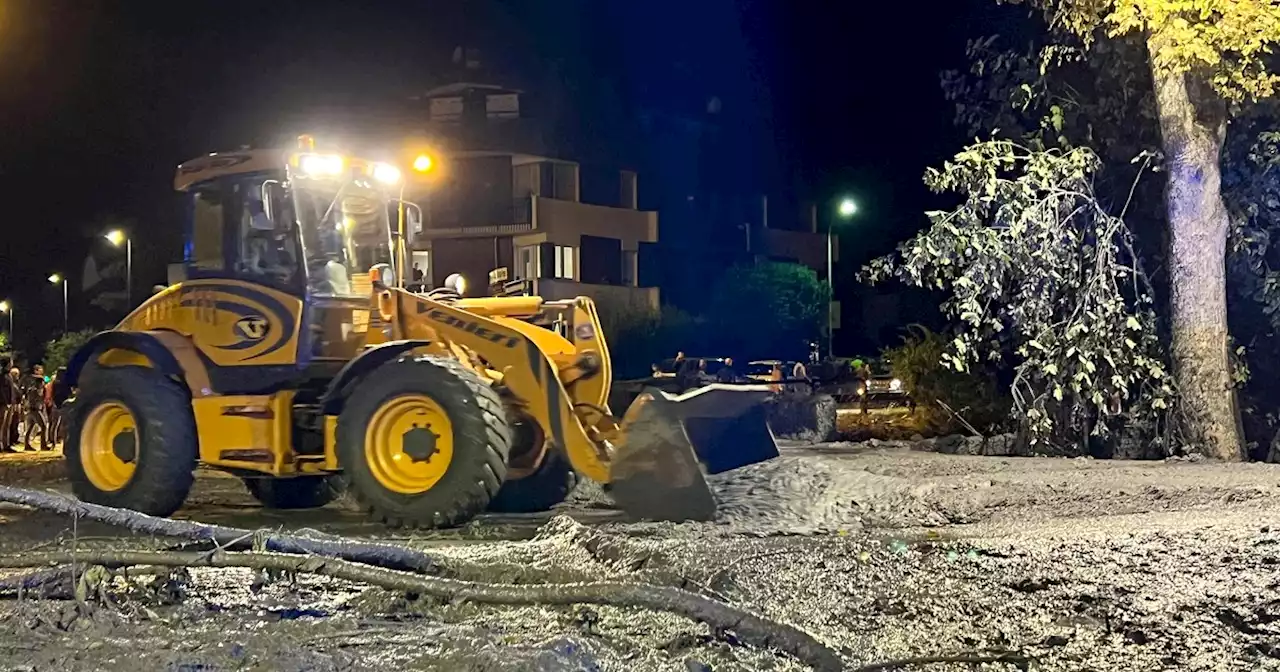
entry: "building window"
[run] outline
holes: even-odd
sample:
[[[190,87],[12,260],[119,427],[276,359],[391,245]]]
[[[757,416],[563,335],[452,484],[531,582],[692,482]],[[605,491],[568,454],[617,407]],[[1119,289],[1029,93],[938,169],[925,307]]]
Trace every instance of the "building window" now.
[[[527,280],[536,279],[539,275],[538,271],[540,266],[538,256],[538,248],[535,244],[534,246],[525,246],[518,248],[518,253],[517,278]]]
[[[519,109],[519,98],[518,94],[495,94],[486,96],[486,113],[488,118],[517,118],[520,116]]]
[[[441,122],[444,121],[456,121],[460,119],[463,113],[464,106],[462,97],[448,97],[444,98],[434,98],[430,100],[430,116],[433,121]]]
[[[431,252],[428,250],[416,250],[411,252],[411,267],[409,275],[410,284],[416,289],[420,291],[431,286]]]
[[[556,278],[573,280],[575,278],[574,269],[574,248],[567,246],[555,246],[554,251],[555,260],[554,267],[554,273]]]

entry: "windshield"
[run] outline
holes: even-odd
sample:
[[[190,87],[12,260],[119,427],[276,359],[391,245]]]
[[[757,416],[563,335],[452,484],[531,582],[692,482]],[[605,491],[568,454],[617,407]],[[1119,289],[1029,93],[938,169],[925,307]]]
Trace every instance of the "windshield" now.
[[[391,241],[386,198],[376,190],[353,181],[340,186],[337,182],[296,180],[292,192],[292,198],[303,240],[311,293],[324,296],[354,296],[367,294],[368,289],[352,285],[357,274],[366,274],[373,264],[392,262]]]

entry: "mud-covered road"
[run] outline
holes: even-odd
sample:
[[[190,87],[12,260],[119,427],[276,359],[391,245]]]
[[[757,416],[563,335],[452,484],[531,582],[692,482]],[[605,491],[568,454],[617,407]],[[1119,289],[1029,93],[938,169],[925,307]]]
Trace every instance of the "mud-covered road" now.
[[[1034,670],[1280,670],[1280,469],[1274,466],[950,456],[911,451],[903,444],[788,447],[780,459],[714,478],[723,511],[717,523],[653,524],[623,522],[598,490],[583,488],[555,515],[486,517],[461,530],[411,535],[385,531],[343,505],[312,512],[262,512],[233,478],[203,476],[181,517],[248,527],[314,528],[334,533],[395,539],[456,560],[491,564],[495,581],[533,575],[553,580],[685,578],[730,601],[803,628],[846,655],[850,670],[874,661],[997,650],[1025,657]],[[263,579],[246,570],[201,569],[154,588],[117,593],[116,604],[86,610],[75,603],[24,599],[0,602],[0,670],[798,670],[804,667],[784,656],[738,644],[731,635],[667,614],[599,607],[519,608],[436,602],[316,577]],[[113,530],[10,507],[0,507],[0,552],[120,544]],[[929,666],[928,670],[1017,669],[1008,664]],[[609,555],[582,541],[594,534],[617,542]],[[38,487],[65,488],[47,473],[31,470]]]

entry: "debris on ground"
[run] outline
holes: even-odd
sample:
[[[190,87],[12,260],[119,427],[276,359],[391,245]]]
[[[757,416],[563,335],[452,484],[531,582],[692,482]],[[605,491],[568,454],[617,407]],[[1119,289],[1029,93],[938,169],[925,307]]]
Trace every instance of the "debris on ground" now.
[[[722,507],[718,522],[681,524],[624,522],[610,510],[606,490],[583,487],[551,515],[484,517],[464,530],[409,534],[368,525],[340,506],[313,512],[263,512],[235,496],[238,480],[202,477],[183,517],[240,527],[311,528],[408,545],[453,564],[491,572],[492,581],[636,581],[683,588],[799,628],[839,651],[851,668],[879,662],[930,658],[1028,660],[1035,671],[1280,669],[1280,609],[1271,589],[1280,582],[1280,530],[1264,522],[1280,514],[1280,467],[1265,464],[990,457],[940,454],[890,442],[784,446],[782,458],[710,477]],[[664,612],[602,606],[504,606],[434,598],[307,574],[261,576],[251,570],[197,567],[184,574],[153,573],[102,579],[80,600],[0,600],[0,670],[526,670],[787,671],[808,669],[793,657],[743,644],[736,634]],[[0,508],[0,555],[116,547],[125,543],[160,549],[170,542],[148,537],[122,541],[115,531],[6,506]],[[975,670],[959,663],[928,666],[930,670]],[[975,669],[1014,670],[1016,664],[993,663]]]

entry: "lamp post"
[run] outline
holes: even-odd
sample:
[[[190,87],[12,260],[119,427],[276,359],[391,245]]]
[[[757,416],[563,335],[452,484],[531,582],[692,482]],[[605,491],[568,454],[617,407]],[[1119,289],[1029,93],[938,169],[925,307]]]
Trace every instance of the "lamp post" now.
[[[833,356],[833,330],[831,326],[832,312],[834,305],[833,249],[834,245],[834,223],[829,223],[827,234],[827,279],[833,295],[829,303],[827,330],[828,334],[827,353],[829,358]],[[837,213],[840,219],[849,220],[857,213],[857,204],[852,198],[844,197],[839,202],[837,206]]]
[[[49,282],[53,284],[62,286],[63,302],[63,334],[68,333],[68,315],[69,311],[68,304],[68,284],[63,276],[57,272],[48,277]]]
[[[131,270],[132,260],[132,244],[131,239],[121,229],[115,229],[104,234],[104,237],[116,247],[124,245],[126,253],[126,314],[132,307],[132,274]]]

